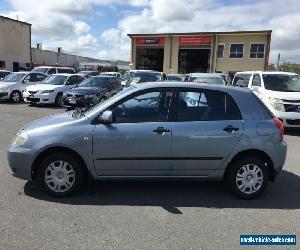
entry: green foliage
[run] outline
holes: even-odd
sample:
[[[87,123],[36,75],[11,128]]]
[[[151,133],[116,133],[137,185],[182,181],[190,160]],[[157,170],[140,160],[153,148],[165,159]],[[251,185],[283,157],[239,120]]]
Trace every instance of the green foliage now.
[[[282,62],[284,63],[280,64],[278,69],[277,70],[276,65],[272,64],[269,64],[269,70],[272,71],[278,71],[291,72],[295,73],[300,74],[300,64],[288,62]]]

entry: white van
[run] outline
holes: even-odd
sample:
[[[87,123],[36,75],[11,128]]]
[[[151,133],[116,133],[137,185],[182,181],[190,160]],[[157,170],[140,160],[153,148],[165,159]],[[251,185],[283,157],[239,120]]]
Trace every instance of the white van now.
[[[57,74],[60,73],[71,74],[75,74],[75,72],[74,68],[68,67],[59,67],[45,66],[41,66],[39,67],[35,67],[32,71],[32,72],[39,73],[43,73],[49,75]]]
[[[238,72],[236,73],[232,83],[234,86],[247,87],[252,89],[253,91],[273,113],[277,117],[282,121],[285,127],[300,127],[300,76],[294,73],[284,72],[251,71],[245,72]]]

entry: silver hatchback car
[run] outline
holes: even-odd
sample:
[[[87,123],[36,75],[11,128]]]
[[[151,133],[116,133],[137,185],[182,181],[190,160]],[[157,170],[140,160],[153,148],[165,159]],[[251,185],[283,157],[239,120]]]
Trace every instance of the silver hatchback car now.
[[[85,112],[73,111],[53,115],[33,122],[27,125],[18,132],[8,150],[8,160],[13,175],[26,180],[37,180],[48,193],[59,196],[71,194],[79,188],[85,176],[89,175],[95,179],[209,179],[220,180],[225,179],[228,185],[237,196],[244,199],[256,198],[266,187],[269,180],[273,181],[284,165],[287,151],[287,146],[283,139],[283,126],[250,90],[219,85],[172,82],[165,83],[148,83],[129,87]]]

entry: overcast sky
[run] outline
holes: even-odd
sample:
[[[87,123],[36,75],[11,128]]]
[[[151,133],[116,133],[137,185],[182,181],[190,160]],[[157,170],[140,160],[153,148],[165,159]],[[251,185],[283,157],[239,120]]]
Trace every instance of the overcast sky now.
[[[103,59],[117,59],[130,60],[130,41],[126,34],[131,33],[181,32],[223,31],[272,29],[271,61],[275,61],[279,51],[282,59],[300,63],[300,7],[299,0],[213,0],[5,0],[1,0],[0,14],[28,22],[32,24],[32,43],[43,42],[43,48],[53,49],[60,46],[67,52]]]

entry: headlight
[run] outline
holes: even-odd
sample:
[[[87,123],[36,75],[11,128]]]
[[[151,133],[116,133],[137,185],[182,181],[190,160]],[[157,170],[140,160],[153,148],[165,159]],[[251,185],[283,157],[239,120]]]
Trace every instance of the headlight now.
[[[7,87],[2,87],[1,89],[0,87],[0,92],[4,92],[8,91],[9,88]]]
[[[88,98],[94,98],[94,95],[86,95],[83,97]]]
[[[274,109],[278,111],[285,112],[284,104],[283,103],[281,99],[273,98],[270,97],[269,100],[271,105]]]
[[[55,91],[53,90],[44,90],[46,91],[42,91],[41,94],[51,93]]]
[[[29,138],[27,134],[23,131],[19,131],[15,136],[12,141],[11,146],[18,147],[18,146],[22,146],[27,142]]]

